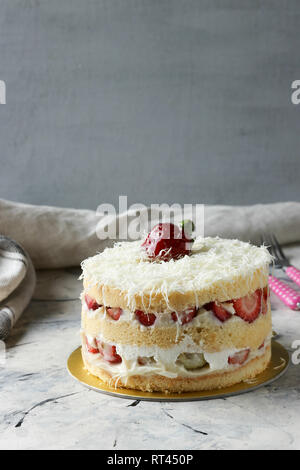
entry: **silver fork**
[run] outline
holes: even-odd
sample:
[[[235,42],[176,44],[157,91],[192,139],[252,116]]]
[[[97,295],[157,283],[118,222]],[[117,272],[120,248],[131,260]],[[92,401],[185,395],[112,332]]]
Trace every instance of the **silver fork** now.
[[[271,234],[267,242],[270,246],[270,253],[274,256],[275,260],[275,265],[280,268],[284,270],[289,278],[293,280],[294,282],[300,286],[300,270],[293,266],[285,255],[281,247],[275,234]]]
[[[293,281],[300,285],[300,271],[295,268],[296,267],[291,266],[288,260],[283,253],[281,248],[275,235],[268,236],[264,235],[261,239],[262,243],[266,245],[270,253],[275,259],[275,266],[282,268]],[[271,290],[290,308],[294,310],[300,310],[300,293],[295,290],[285,283],[275,277],[276,276],[271,275],[269,277],[269,285]]]

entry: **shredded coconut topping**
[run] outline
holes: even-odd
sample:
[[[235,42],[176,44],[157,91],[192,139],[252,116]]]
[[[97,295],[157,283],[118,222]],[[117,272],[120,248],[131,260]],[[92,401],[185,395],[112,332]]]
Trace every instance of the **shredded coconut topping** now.
[[[128,305],[132,304],[135,295],[148,295],[152,296],[159,293],[163,295],[167,303],[169,294],[173,292],[184,293],[190,291],[198,291],[206,288],[216,282],[232,281],[240,276],[246,280],[252,277],[256,271],[262,269],[264,275],[272,258],[265,246],[259,247],[237,240],[222,239],[218,237],[198,237],[193,245],[191,255],[177,260],[163,261],[148,260],[145,250],[141,247],[141,241],[116,243],[113,248],[106,248],[103,252],[83,261],[81,278],[87,279],[89,286],[108,286],[126,293],[128,300]]]

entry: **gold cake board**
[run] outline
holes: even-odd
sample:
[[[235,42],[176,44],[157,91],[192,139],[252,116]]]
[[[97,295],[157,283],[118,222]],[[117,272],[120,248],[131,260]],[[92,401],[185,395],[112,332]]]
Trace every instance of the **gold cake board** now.
[[[69,372],[71,376],[85,386],[98,392],[118,397],[137,400],[160,401],[186,401],[205,400],[226,397],[240,394],[252,391],[270,383],[277,379],[285,373],[289,364],[289,353],[281,344],[273,340],[272,343],[272,355],[271,360],[267,368],[260,374],[246,382],[242,382],[226,388],[205,391],[166,394],[159,392],[144,392],[131,389],[111,388],[98,378],[89,373],[84,367],[81,355],[81,346],[72,352],[68,359],[67,366]]]

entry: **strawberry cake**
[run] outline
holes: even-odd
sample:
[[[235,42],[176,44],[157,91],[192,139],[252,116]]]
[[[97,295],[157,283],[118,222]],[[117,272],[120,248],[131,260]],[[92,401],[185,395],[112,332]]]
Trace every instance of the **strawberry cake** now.
[[[158,224],[148,235],[144,241],[118,243],[82,263],[84,290],[82,294],[82,357],[87,370],[111,386],[153,392],[177,393],[221,388],[253,378],[267,367],[271,356],[271,316],[268,283],[268,270],[270,255],[265,247],[258,247],[236,240],[206,237],[193,240],[184,228],[168,224]]]

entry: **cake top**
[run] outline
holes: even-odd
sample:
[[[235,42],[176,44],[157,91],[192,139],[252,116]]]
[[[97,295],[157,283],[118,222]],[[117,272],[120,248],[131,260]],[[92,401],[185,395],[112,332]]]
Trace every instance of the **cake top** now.
[[[189,292],[200,292],[209,289],[211,285],[219,284],[219,292],[224,282],[227,286],[239,280],[246,282],[262,270],[263,280],[257,283],[265,285],[269,262],[270,264],[271,257],[266,247],[258,247],[238,240],[234,240],[208,237],[204,238],[198,236],[193,245],[190,255],[186,255],[178,259],[171,259],[167,261],[159,260],[150,260],[142,246],[142,241],[116,243],[113,248],[107,248],[101,253],[87,259],[82,264],[84,282],[90,286],[105,287],[116,289],[127,295],[128,305],[132,305],[135,297],[147,294],[148,298],[154,296],[159,295],[163,297],[168,304],[169,295],[175,292],[182,294]]]

